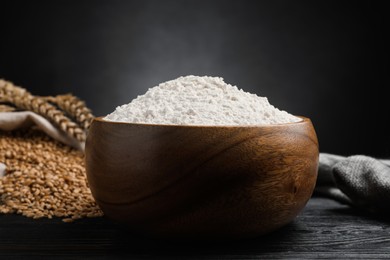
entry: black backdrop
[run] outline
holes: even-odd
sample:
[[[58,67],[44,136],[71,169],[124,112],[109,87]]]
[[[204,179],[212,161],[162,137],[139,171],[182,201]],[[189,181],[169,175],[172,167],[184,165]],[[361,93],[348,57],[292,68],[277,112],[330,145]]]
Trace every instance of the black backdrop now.
[[[221,1],[192,0],[84,1],[0,1],[0,76],[26,88],[35,95],[56,95],[70,92],[85,100],[95,115],[104,115],[113,111],[116,106],[126,103],[161,82],[187,74],[221,76],[229,83],[262,96],[267,96],[272,104],[291,113],[310,117],[314,123],[320,143],[320,151],[341,154],[366,154],[381,157],[390,157],[389,100],[385,93],[389,86],[388,45],[384,37],[389,31],[385,9],[380,3],[371,1]]]

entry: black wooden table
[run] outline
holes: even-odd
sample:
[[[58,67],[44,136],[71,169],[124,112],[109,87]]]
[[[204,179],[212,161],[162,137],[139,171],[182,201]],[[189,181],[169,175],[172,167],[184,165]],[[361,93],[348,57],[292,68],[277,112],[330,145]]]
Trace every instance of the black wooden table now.
[[[327,199],[319,198],[312,198],[302,213],[290,224],[272,234],[254,239],[223,243],[213,242],[202,243],[198,242],[149,240],[132,235],[121,227],[103,218],[89,219],[80,220],[73,223],[64,223],[57,219],[46,219],[34,220],[16,215],[0,215],[0,259],[16,259],[34,256],[38,258],[85,259],[89,258],[98,259],[114,259],[118,258],[135,259],[274,259],[320,259],[324,258],[339,259],[381,259],[385,258],[390,259],[390,221],[362,214],[348,207]]]

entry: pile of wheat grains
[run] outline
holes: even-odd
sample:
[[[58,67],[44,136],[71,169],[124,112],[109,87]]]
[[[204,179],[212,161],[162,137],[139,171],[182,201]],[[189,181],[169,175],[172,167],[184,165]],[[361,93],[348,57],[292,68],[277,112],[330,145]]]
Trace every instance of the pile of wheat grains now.
[[[85,217],[98,217],[104,215],[93,199],[87,181],[84,163],[84,153],[56,141],[52,139],[38,129],[31,128],[9,132],[0,131],[0,161],[7,165],[5,176],[0,177],[0,213],[17,213],[31,218],[54,217],[62,218],[66,222]]]

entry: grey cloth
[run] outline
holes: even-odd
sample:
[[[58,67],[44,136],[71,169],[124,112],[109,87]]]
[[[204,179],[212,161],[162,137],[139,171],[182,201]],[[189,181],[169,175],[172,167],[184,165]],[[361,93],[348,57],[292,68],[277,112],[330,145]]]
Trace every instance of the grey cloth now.
[[[334,199],[340,202],[372,212],[390,213],[390,160],[382,160],[362,155],[357,155],[346,157],[321,152],[319,160],[318,180],[315,190],[315,195],[324,196]]]

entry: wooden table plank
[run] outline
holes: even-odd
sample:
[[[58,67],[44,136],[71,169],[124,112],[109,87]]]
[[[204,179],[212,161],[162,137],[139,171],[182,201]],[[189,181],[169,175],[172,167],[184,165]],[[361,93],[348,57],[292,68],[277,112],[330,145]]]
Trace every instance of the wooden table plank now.
[[[162,241],[141,238],[128,232],[122,227],[102,218],[80,220],[73,223],[64,223],[57,219],[46,219],[34,220],[16,215],[0,215],[0,260],[9,257],[32,256],[61,256],[61,258],[80,259],[92,258],[97,259],[110,259],[114,256],[130,256],[134,259],[160,259],[164,258],[189,259],[265,259],[323,259],[327,258],[338,259],[377,259],[390,258],[390,221],[367,216],[338,203],[330,200],[319,198],[312,198],[302,213],[290,224],[278,231],[266,236],[248,240],[219,243],[217,241],[204,243],[183,241]]]

